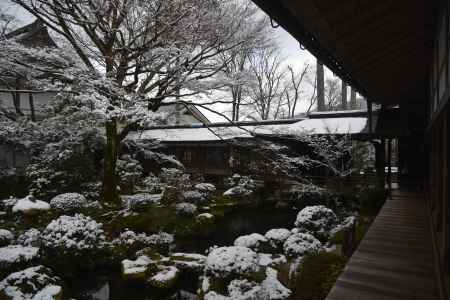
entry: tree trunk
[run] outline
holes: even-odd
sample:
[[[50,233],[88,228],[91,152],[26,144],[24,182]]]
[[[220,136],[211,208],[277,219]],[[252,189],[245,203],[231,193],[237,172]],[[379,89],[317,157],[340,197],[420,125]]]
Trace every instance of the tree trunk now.
[[[325,111],[325,105],[324,84],[324,68],[322,63],[318,60],[317,61],[317,66],[316,70],[317,74],[317,110],[320,111]]]
[[[116,174],[116,165],[118,153],[118,146],[119,140],[117,130],[117,121],[114,119],[106,122],[106,138],[107,138],[105,151],[104,162],[103,166],[104,170],[102,193],[103,201],[111,203],[119,203],[119,195],[117,190],[117,186],[118,182]]]
[[[351,87],[351,91],[350,104],[350,108],[353,110],[357,109],[356,96],[356,90]]]
[[[343,81],[341,81],[341,109],[343,110],[347,110],[347,86],[345,82]]]

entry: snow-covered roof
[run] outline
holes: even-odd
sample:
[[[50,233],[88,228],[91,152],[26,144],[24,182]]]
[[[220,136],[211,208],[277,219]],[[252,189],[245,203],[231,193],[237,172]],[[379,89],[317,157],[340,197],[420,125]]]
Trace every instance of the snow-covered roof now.
[[[201,142],[226,140],[236,138],[250,138],[256,135],[292,135],[315,134],[358,134],[367,132],[367,118],[361,117],[353,118],[333,118],[311,119],[302,120],[291,124],[278,124],[264,125],[217,127],[211,126],[208,128],[204,127],[151,129],[138,132],[130,133],[128,139],[156,139],[165,142]]]

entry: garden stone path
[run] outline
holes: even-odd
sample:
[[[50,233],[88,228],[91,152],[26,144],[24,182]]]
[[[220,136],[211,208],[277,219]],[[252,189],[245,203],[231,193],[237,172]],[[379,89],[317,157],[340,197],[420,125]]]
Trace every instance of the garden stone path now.
[[[388,198],[360,244],[336,282],[326,299],[331,300],[388,300],[417,299],[424,300],[431,299],[435,300],[439,298],[438,282],[435,267],[434,255],[428,211],[423,195],[415,192],[397,190],[393,190],[390,198]]]

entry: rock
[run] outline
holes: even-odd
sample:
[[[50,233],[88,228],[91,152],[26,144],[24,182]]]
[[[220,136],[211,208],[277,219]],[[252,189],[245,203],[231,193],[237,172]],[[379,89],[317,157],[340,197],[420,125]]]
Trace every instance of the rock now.
[[[4,229],[0,229],[0,247],[6,246],[12,243],[14,236],[11,231]]]
[[[17,239],[17,243],[23,246],[35,246],[35,247],[40,245],[41,232],[34,228],[32,228],[22,233]]]
[[[272,229],[266,232],[265,237],[268,241],[271,247],[277,251],[282,252],[283,250],[283,245],[284,243],[291,234],[291,232],[287,229],[283,228],[279,228],[277,229]]]
[[[176,202],[178,198],[178,191],[176,187],[172,186],[166,186],[164,189],[162,199],[162,203],[168,205],[169,205]]]
[[[180,271],[185,271],[199,275],[203,272],[206,260],[206,256],[200,254],[192,253],[175,253],[170,256],[171,261]]]
[[[180,202],[182,203],[177,203],[175,206],[175,210],[178,215],[187,216],[193,216],[197,211],[197,206],[191,203],[185,202]]]
[[[251,249],[257,252],[264,252],[264,251],[269,249],[269,245],[268,241],[265,237],[260,234],[256,233],[252,233],[254,234],[245,235],[241,236],[236,239],[235,238],[234,245],[237,246],[246,247]]]
[[[137,280],[144,281],[146,278],[146,273],[149,268],[156,269],[156,262],[148,257],[149,256],[141,255],[135,261],[126,259],[121,262],[122,277],[128,281],[133,280]]]
[[[199,192],[206,193],[211,193],[215,191],[216,191],[216,187],[212,184],[210,183],[199,183],[195,185],[195,190],[196,188]]]
[[[64,212],[79,212],[83,209],[87,207],[88,203],[86,198],[82,195],[77,193],[64,193],[53,197],[50,201],[50,207],[53,209]]]
[[[284,252],[286,256],[290,258],[294,258],[303,256],[307,254],[312,254],[320,252],[322,249],[322,245],[319,240],[310,234],[306,233],[297,233],[292,235],[285,241],[284,246]]]
[[[333,211],[329,209],[322,205],[315,206],[308,206],[301,210],[298,214],[295,222],[295,226],[302,232],[307,232],[315,236],[319,239],[323,241],[327,240],[333,227],[337,225],[337,218]]]
[[[180,273],[178,269],[174,266],[158,266],[158,271],[147,279],[147,283],[151,286],[155,288],[162,289],[170,289],[174,287],[176,283]]]
[[[52,274],[51,270],[42,266],[37,266],[28,268],[22,271],[16,272],[9,275],[4,280],[0,282],[0,299],[13,300],[24,300],[28,299],[36,300],[40,299],[44,300],[61,300],[63,295],[62,283],[60,279]]]
[[[200,204],[205,203],[206,201],[206,196],[202,193],[198,191],[186,191],[182,193],[182,197],[183,201],[191,203]]]
[[[239,186],[237,186],[230,188],[223,193],[223,196],[233,197],[234,196],[247,196],[252,194],[253,192],[252,190],[248,189],[243,186],[237,185]]]
[[[130,195],[122,195],[121,198],[125,206],[130,210],[139,212],[153,207],[160,204],[162,200],[163,196],[163,194],[156,194],[142,193],[138,193],[140,194]]]
[[[12,245],[0,248],[0,277],[4,276],[11,272],[17,271],[24,268],[28,267],[34,263],[39,259],[39,248],[35,247],[26,247],[18,245]]]
[[[50,206],[47,202],[35,199],[35,197],[31,195],[28,196],[22,199],[17,200],[17,201],[12,208],[12,212],[15,213],[21,213],[25,215],[34,215],[42,212],[43,211],[48,211],[50,208]]]

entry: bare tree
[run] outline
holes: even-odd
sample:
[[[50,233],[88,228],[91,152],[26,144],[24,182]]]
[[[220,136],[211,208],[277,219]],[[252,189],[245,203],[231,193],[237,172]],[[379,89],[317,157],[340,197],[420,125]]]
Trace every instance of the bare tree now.
[[[292,66],[288,66],[289,79],[285,87],[284,93],[286,100],[286,105],[288,109],[288,113],[287,114],[289,118],[294,118],[298,102],[299,102],[304,91],[303,91],[301,86],[308,74],[309,68],[309,64],[305,64],[303,68],[300,73],[295,72]]]
[[[250,85],[250,101],[257,114],[257,119],[266,120],[271,118],[275,119],[279,116],[282,107],[283,81],[287,71],[281,66],[281,58],[277,48],[271,48],[261,49],[255,52],[250,58],[250,69],[254,80]]]
[[[49,27],[57,34],[63,37],[74,51],[76,60],[82,62],[82,68],[71,67],[70,72],[50,72],[42,68],[42,73],[52,76],[70,85],[78,84],[78,92],[95,104],[98,111],[103,113],[107,143],[104,160],[103,199],[111,201],[118,201],[116,167],[120,143],[130,131],[137,127],[148,115],[144,107],[156,112],[165,99],[193,95],[213,89],[225,86],[224,79],[215,77],[225,65],[217,63],[216,57],[222,53],[240,45],[246,35],[236,34],[242,31],[243,24],[239,1],[191,0],[158,0],[140,1],[118,0],[11,0],[24,8]],[[16,59],[15,64],[22,63]]]
[[[339,83],[339,79],[335,78],[327,78],[325,82],[325,94],[326,108],[331,111],[340,109],[340,104],[339,102],[340,98]]]

